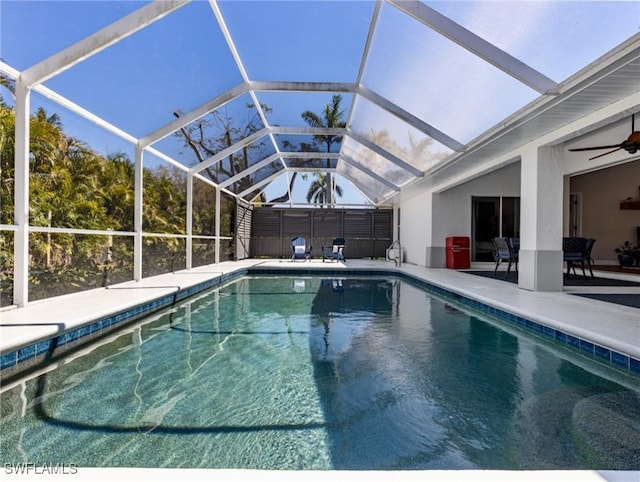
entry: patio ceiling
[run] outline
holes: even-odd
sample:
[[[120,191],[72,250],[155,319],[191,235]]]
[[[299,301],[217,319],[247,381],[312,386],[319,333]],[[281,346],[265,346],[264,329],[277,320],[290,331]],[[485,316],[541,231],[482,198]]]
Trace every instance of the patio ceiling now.
[[[3,55],[0,70],[37,93],[148,153],[249,202],[281,176],[297,172],[335,172],[351,183],[374,205],[388,204],[408,187],[431,182],[473,167],[480,157],[497,156],[582,116],[590,109],[611,103],[636,91],[639,66],[637,22],[625,20],[638,6],[632,2],[599,2],[620,23],[617,31],[593,43],[591,29],[576,27],[572,17],[585,8],[582,2],[542,2],[545,8],[514,2],[321,1],[305,2],[168,0],[152,2],[22,2],[2,0],[2,35]],[[252,128],[229,132],[227,143],[211,146],[208,158],[198,159],[174,133],[203,128],[200,122],[246,115],[247,104],[256,109]],[[342,95],[346,127],[310,127],[300,119],[303,111],[320,112],[334,94]],[[585,71],[585,66],[625,41],[636,46],[624,61],[610,54],[597,82],[585,81],[601,67]],[[308,152],[315,136],[340,136],[329,153]],[[239,172],[224,168],[231,155],[242,151],[246,162]],[[69,25],[50,25],[47,9],[63,10]],[[518,22],[507,35],[500,33],[506,19],[517,14]],[[606,86],[606,78],[617,75],[618,81]]]

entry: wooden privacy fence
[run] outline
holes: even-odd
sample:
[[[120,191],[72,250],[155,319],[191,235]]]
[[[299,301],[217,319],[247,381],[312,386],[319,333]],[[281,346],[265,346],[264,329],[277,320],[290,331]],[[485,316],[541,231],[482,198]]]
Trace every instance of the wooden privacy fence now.
[[[313,248],[313,257],[322,257],[321,245],[330,246],[334,238],[341,237],[346,238],[345,258],[384,258],[388,247],[392,243],[393,223],[393,209],[328,209],[276,208],[254,208],[251,217],[251,233],[247,251],[251,257],[286,258],[291,256],[291,239],[297,236],[303,236]],[[245,249],[247,244],[245,239]]]

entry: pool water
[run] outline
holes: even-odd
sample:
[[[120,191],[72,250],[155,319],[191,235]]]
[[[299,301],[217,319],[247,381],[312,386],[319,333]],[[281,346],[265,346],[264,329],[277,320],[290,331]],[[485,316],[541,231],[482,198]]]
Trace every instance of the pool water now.
[[[92,467],[174,467],[286,469],[640,469],[640,388],[636,377],[614,374],[591,362],[428,293],[406,280],[369,277],[330,279],[308,277],[246,277],[210,291],[136,324],[61,362],[57,368],[4,390],[1,395],[1,463],[53,463]]]

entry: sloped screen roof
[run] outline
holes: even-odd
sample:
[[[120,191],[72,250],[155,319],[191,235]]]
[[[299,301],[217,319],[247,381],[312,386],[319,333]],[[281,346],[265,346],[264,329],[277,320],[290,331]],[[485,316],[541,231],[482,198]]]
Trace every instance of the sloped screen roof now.
[[[149,158],[165,160],[236,196],[251,200],[283,176],[310,171],[335,173],[353,185],[371,203],[380,205],[459,151],[502,120],[540,96],[555,96],[559,83],[637,32],[638,6],[636,2],[558,2],[272,1],[200,1],[170,0],[158,2],[88,1],[1,1],[2,73],[22,80],[40,96],[98,124],[103,129],[154,154]],[[96,136],[91,144],[101,145]]]

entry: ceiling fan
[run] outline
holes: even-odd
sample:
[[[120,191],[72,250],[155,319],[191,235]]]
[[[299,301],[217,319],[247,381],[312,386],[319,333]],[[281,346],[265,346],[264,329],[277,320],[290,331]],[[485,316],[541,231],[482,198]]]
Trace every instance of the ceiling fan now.
[[[606,149],[612,149],[612,150],[588,159],[591,160],[610,154],[619,150],[623,149],[632,154],[636,153],[640,148],[640,131],[635,131],[635,113],[632,116],[632,132],[628,138],[619,144],[578,148],[569,149],[569,151],[575,152],[576,151],[584,151]]]

